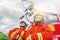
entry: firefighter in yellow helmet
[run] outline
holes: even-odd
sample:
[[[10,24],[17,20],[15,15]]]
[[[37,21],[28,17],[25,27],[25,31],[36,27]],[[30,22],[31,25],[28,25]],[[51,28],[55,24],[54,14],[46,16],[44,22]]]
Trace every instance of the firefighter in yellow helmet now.
[[[34,25],[31,26],[30,30],[28,30],[25,34],[25,38],[24,36],[25,39],[23,40],[53,40],[53,34],[48,25],[46,24],[44,24],[44,17],[42,15],[38,14],[37,13],[34,17],[34,23],[33,21]]]

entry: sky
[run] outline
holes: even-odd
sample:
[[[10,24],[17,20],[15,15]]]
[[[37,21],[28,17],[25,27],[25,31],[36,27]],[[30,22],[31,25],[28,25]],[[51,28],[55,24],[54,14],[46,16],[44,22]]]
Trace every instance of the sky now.
[[[42,12],[46,12],[56,14],[60,14],[60,0],[0,0],[0,31],[6,34],[9,33],[7,32],[13,28],[18,27],[19,27],[19,24],[21,19],[19,19],[23,14],[24,16],[24,11],[28,6],[29,4],[33,3],[34,5],[34,9],[39,11]],[[27,21],[25,17],[23,20],[26,20]]]

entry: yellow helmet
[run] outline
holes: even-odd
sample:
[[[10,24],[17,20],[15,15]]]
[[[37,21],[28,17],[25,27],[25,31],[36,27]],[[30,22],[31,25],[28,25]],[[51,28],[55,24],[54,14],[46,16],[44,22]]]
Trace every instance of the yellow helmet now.
[[[38,13],[34,16],[34,21],[37,21],[35,20],[40,21],[44,21],[44,18],[42,14]]]

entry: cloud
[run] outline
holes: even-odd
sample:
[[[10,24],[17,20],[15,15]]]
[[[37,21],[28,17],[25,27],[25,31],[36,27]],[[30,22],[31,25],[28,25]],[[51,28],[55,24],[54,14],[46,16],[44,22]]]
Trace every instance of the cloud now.
[[[2,20],[4,18],[0,16],[0,20]]]
[[[35,2],[35,9],[36,9],[43,12],[49,12],[54,13],[58,13],[58,11],[60,8],[60,2],[57,1],[60,1],[60,0],[44,0],[46,1],[42,0],[40,1]]]
[[[0,31],[6,33],[10,30],[16,27],[17,27],[18,23],[19,23],[19,19],[20,15],[23,11],[22,10],[22,6],[24,5],[22,5],[20,0],[0,0],[0,17],[1,15],[0,20]],[[3,18],[2,19],[2,17],[3,17]],[[6,30],[6,28],[7,28],[7,29]],[[8,30],[8,31],[7,32],[7,30]]]
[[[0,21],[3,22],[7,25],[11,25],[15,23],[11,20],[7,18],[5,18],[2,20]]]
[[[7,26],[8,25],[0,25],[0,29],[5,29]]]
[[[9,34],[7,33],[14,28],[20,28],[17,24],[14,24],[10,25],[4,28],[5,29],[0,29],[1,32],[5,34]]]

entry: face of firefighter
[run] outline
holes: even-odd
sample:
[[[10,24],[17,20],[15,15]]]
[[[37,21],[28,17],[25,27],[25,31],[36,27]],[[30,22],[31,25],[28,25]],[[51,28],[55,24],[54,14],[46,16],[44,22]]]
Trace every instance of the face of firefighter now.
[[[36,16],[34,20],[36,21],[34,22],[38,22],[43,21],[43,20],[42,16]]]

